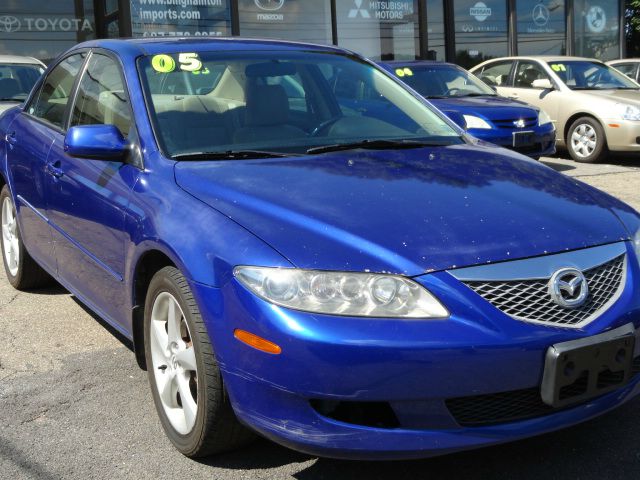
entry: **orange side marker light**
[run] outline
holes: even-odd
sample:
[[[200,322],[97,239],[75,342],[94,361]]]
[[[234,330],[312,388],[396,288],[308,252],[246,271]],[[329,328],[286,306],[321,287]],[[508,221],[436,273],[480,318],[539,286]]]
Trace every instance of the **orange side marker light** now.
[[[607,125],[610,127],[615,128],[619,128],[620,126],[619,124],[611,123]]]
[[[276,344],[258,336],[249,332],[239,329],[234,329],[234,337],[240,341],[254,348],[267,353],[276,355],[281,353],[281,347]]]

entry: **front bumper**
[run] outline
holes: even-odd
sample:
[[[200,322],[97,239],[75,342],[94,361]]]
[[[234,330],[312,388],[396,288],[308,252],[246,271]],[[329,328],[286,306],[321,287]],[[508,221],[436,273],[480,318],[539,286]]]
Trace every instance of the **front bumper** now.
[[[469,134],[479,139],[507,148],[511,149],[528,156],[535,158],[542,156],[551,155],[555,153],[555,138],[556,134],[553,125],[550,123],[545,125],[531,128],[521,129],[506,129],[502,128],[482,129],[467,129]],[[513,132],[532,131],[533,133],[530,143],[516,147],[513,144]]]
[[[604,126],[608,149],[612,151],[631,152],[640,152],[640,121],[629,121],[611,120],[605,122]]]
[[[630,323],[640,327],[640,300],[634,285],[640,277],[637,262],[628,262],[626,286],[617,302],[593,322],[579,329],[552,328],[513,320],[471,291],[446,271],[420,276],[419,281],[446,304],[452,314],[448,320],[398,320],[337,317],[292,311],[269,304],[255,297],[234,280],[220,289],[192,285],[207,325],[234,410],[240,420],[266,437],[291,448],[311,454],[338,458],[383,459],[425,457],[510,441],[562,428],[602,414],[640,393],[640,375],[622,388],[579,405],[529,418],[471,427],[457,417],[451,407],[451,399],[539,389],[543,373],[545,353],[550,345],[586,337]],[[330,415],[317,406],[341,403],[388,404],[398,423],[391,426],[360,420],[357,414],[347,421]],[[280,345],[281,355],[269,355],[242,344],[232,336],[235,328],[252,332]],[[636,342],[635,356],[640,356],[640,342]]]

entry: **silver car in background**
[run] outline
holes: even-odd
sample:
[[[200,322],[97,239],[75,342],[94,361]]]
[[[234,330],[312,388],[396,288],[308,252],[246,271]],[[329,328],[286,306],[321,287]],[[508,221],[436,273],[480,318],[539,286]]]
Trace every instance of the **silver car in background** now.
[[[626,75],[630,78],[635,81],[639,81],[640,62],[640,58],[631,58],[627,59],[622,59],[614,60],[606,62],[606,64],[615,68]]]
[[[34,58],[29,57],[6,55],[0,55],[0,113],[14,106],[23,102],[27,97],[33,86],[37,81],[45,70],[46,66],[40,61]]]
[[[550,116],[556,127],[558,147],[566,148],[573,159],[579,162],[595,163],[604,160],[609,152],[640,152],[640,85],[617,70],[598,60],[578,57],[554,56],[534,56],[530,57],[507,57],[489,60],[471,69],[473,73],[492,86],[502,95],[527,102],[543,109]]]

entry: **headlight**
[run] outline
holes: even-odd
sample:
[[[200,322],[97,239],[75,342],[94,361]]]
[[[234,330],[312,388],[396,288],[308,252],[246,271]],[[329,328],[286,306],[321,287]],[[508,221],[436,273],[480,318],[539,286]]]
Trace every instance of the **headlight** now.
[[[541,109],[538,114],[538,125],[541,126],[545,125],[552,122],[551,118],[550,117],[545,111]]]
[[[316,313],[349,316],[408,318],[443,318],[449,316],[447,309],[430,293],[423,287],[411,280],[400,276],[381,274],[317,271],[282,268],[239,266],[234,269],[234,276],[247,288],[260,297],[272,303],[293,309]]]
[[[490,129],[492,128],[490,124],[481,118],[476,116],[470,115],[463,115],[464,121],[465,119],[466,129]]]
[[[621,104],[616,104],[619,112],[620,117],[624,120],[640,120],[640,108],[633,105]]]

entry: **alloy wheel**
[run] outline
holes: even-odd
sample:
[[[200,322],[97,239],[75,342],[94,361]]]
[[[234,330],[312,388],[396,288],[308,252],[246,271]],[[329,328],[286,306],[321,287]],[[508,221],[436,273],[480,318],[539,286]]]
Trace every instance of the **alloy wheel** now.
[[[173,428],[182,435],[188,434],[194,427],[198,410],[197,383],[197,369],[196,358],[191,335],[182,310],[176,298],[168,292],[162,292],[156,298],[152,307],[150,335],[152,364],[156,387],[165,413]]]
[[[590,124],[579,124],[573,131],[571,138],[571,146],[576,155],[581,158],[587,158],[593,153],[596,148],[598,139],[596,131]]]
[[[20,255],[17,228],[17,222],[12,201],[9,197],[5,197],[2,206],[1,223],[2,227],[3,249],[4,257],[9,271],[12,276],[16,276],[18,272],[19,268]]]

